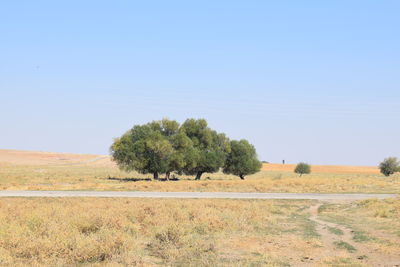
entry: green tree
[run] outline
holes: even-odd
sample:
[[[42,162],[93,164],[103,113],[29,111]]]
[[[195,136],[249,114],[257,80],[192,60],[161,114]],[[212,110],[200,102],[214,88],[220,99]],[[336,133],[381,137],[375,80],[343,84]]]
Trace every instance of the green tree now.
[[[197,163],[198,159],[196,151],[193,146],[193,144],[190,138],[186,136],[186,134],[181,131],[171,137],[170,142],[174,150],[170,158],[168,168],[166,174],[166,179],[168,180],[170,176],[170,173],[174,171],[180,174],[182,174],[185,169],[190,169],[195,168]]]
[[[396,172],[400,171],[400,164],[397,159],[396,157],[388,157],[390,158],[385,158],[383,162],[381,162],[379,166],[381,173],[385,175],[385,176],[389,176],[395,173]]]
[[[301,162],[300,164],[299,162],[295,168],[294,172],[301,175],[300,176],[304,175],[302,174],[307,174],[311,173],[311,166],[309,164]]]
[[[166,118],[163,119],[159,121],[152,121],[149,125],[152,129],[153,130],[159,132],[164,136],[166,137],[170,137],[178,133],[179,129],[179,124],[178,122],[174,120],[170,120]]]
[[[166,159],[167,166],[165,172],[166,180],[169,180],[171,172],[176,171],[182,167],[180,166],[185,164],[185,159],[182,151],[175,150],[174,142],[176,144],[176,136],[179,130],[179,123],[174,120],[170,120],[166,118],[159,121],[154,121],[149,124],[152,129],[153,130],[160,133],[170,143],[173,148],[173,150],[168,159]]]
[[[182,124],[181,128],[182,132],[191,139],[194,148],[190,153],[193,160],[192,164],[187,165],[183,168],[183,172],[189,175],[196,175],[196,180],[200,179],[203,173],[213,173],[218,171],[224,164],[226,158],[226,154],[230,152],[230,143],[228,138],[223,134],[219,134],[208,127],[206,120],[202,119],[194,120],[196,119],[188,119]]]
[[[260,171],[262,164],[257,158],[256,150],[255,150],[254,146],[250,144],[247,140],[243,139],[239,141],[233,140],[230,143],[231,152],[228,153],[223,170],[223,172],[227,174],[231,174],[239,176],[243,181],[246,175],[253,174]]]
[[[122,137],[115,139],[110,149],[112,158],[122,170],[129,171],[135,170],[143,174],[152,173],[154,179],[158,179],[160,173],[165,173],[168,169],[171,156],[173,153],[173,148],[169,141],[161,132],[154,128],[154,124],[150,123],[145,125],[137,125],[123,135]]]
[[[150,123],[151,128],[155,131],[160,132],[169,142],[172,146],[173,150],[168,160],[168,166],[166,170],[166,180],[169,180],[171,172],[176,172],[182,174],[184,169],[191,169],[197,166],[198,156],[193,146],[193,142],[185,133],[180,127],[179,123],[175,121],[164,118],[160,121],[154,121]]]

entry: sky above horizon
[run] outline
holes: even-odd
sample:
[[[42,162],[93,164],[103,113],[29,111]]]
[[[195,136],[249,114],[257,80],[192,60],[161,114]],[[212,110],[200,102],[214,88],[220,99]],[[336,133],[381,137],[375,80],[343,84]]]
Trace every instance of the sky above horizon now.
[[[400,1],[374,1],[370,0],[336,1],[62,1],[16,1],[0,2],[0,148],[78,153],[107,154],[114,137],[118,137],[135,124],[141,124],[166,117],[182,122],[187,118],[206,118],[211,128],[225,133],[232,139],[247,139],[254,144],[262,161],[296,163],[302,161],[314,164],[376,165],[387,156],[400,156]]]

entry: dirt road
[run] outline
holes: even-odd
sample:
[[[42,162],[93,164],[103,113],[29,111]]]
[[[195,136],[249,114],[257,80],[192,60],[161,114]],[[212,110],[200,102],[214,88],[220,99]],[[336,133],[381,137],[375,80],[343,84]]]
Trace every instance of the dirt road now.
[[[373,198],[383,199],[386,198],[396,197],[396,194],[327,194],[305,193],[247,193],[225,192],[148,192],[126,191],[12,191],[5,190],[0,192],[0,197],[102,197],[135,198],[209,198],[232,199],[290,199],[313,200],[357,200]]]

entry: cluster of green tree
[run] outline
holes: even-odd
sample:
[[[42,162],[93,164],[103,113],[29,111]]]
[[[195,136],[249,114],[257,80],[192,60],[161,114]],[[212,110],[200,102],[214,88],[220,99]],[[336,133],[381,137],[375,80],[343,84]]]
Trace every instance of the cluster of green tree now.
[[[385,158],[383,162],[381,162],[379,166],[381,173],[385,175],[385,176],[389,176],[395,173],[396,172],[400,172],[400,161],[399,163],[396,157],[388,157],[390,158]]]
[[[152,173],[154,179],[158,179],[160,174],[165,174],[167,180],[172,172],[179,174],[195,175],[197,181],[205,173],[213,173],[219,171],[222,167],[223,173],[236,175],[243,179],[247,175],[253,174],[259,171],[261,167],[261,162],[257,159],[256,150],[248,141],[244,140],[237,141],[228,139],[225,134],[216,132],[208,127],[206,120],[202,119],[188,119],[181,125],[177,122],[173,120],[164,119],[160,121],[155,121],[142,125],[136,125],[119,138],[115,139],[110,149],[112,158],[118,165],[122,169],[126,171],[137,171],[143,174]]]

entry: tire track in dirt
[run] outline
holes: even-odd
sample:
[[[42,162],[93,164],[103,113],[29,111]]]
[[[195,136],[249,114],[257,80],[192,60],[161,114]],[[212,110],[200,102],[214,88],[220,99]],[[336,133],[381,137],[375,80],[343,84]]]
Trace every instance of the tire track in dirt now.
[[[316,262],[324,259],[325,258],[331,258],[337,256],[338,253],[343,250],[338,249],[335,245],[336,242],[345,242],[356,249],[354,252],[348,252],[347,255],[354,260],[361,264],[368,266],[381,266],[383,267],[400,266],[400,255],[396,257],[392,255],[383,254],[353,240],[353,230],[343,225],[338,224],[321,220],[318,216],[318,209],[323,204],[317,204],[310,207],[307,211],[310,215],[309,219],[316,223],[316,230],[321,237],[321,241],[323,242],[324,248],[323,254],[318,257]],[[335,228],[341,230],[343,234],[338,235],[331,232],[328,228]]]

